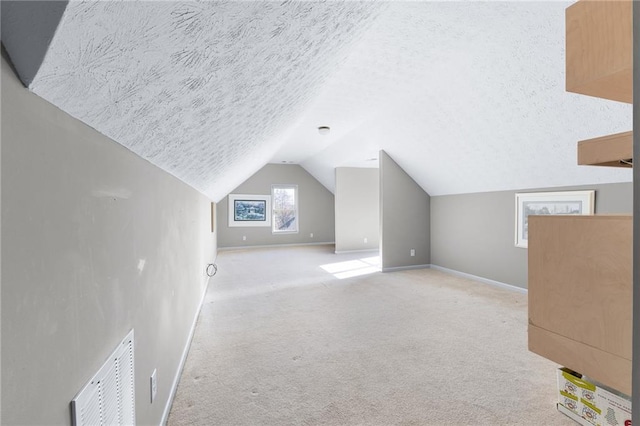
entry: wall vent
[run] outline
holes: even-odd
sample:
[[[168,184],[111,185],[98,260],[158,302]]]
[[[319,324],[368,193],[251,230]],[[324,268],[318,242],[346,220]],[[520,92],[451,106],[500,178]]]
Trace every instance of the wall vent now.
[[[72,422],[74,426],[135,425],[134,359],[134,332],[132,329],[99,370],[75,397],[71,402]]]

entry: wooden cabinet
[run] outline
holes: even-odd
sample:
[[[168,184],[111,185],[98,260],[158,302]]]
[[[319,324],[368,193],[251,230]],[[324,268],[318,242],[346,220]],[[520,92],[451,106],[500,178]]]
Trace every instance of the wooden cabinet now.
[[[580,0],[566,9],[566,91],[629,103],[633,103],[633,61],[632,0],[616,0],[596,1]],[[627,160],[632,159],[632,131],[583,141],[578,143],[578,164],[623,167],[631,167]]]
[[[632,44],[632,0],[615,1],[589,1],[581,0],[566,9],[566,91],[629,103],[632,103],[633,92],[632,87],[633,80],[632,65],[633,51]]]
[[[633,132],[626,132],[587,140],[578,142],[578,165],[591,165],[621,167],[631,167],[633,155]]]
[[[530,216],[528,220],[529,300],[529,350],[631,396],[632,352],[632,274],[633,266],[632,243],[632,216]],[[632,1],[595,1],[581,0],[566,9],[566,91],[632,103]],[[578,164],[629,167],[628,160],[633,158],[632,131],[578,142]]]
[[[631,396],[632,322],[632,216],[530,216],[529,221],[528,257],[529,261],[529,349],[555,362],[586,375],[604,384]]]

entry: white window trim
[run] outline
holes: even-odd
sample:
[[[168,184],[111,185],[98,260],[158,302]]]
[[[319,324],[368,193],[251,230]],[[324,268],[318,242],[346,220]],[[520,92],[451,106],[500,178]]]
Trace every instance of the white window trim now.
[[[271,207],[271,214],[273,218],[271,228],[272,234],[276,235],[293,234],[298,234],[300,229],[299,214],[299,194],[298,185],[290,184],[273,184],[271,187],[271,196],[272,200]],[[274,188],[294,188],[295,194],[295,203],[296,225],[296,231],[279,231],[274,229],[275,223],[275,211]]]

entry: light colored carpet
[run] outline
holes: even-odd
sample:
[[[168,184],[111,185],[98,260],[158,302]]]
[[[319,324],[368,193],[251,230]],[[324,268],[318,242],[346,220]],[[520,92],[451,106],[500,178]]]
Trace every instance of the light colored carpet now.
[[[331,245],[293,248],[259,249],[221,252],[218,259],[219,273],[211,281],[168,423],[174,425],[574,425],[555,409],[555,364],[527,351],[527,296],[428,269],[365,275],[340,280],[319,266],[365,258],[376,254],[335,255]],[[349,267],[368,267],[351,262],[325,268],[342,274]]]

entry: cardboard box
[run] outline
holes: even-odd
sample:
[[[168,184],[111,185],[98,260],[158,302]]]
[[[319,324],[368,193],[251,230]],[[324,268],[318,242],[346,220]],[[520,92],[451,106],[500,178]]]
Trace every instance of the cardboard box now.
[[[583,426],[592,426],[592,424],[574,412],[570,410],[558,402],[557,407],[558,411],[562,413],[573,420],[577,423]]]
[[[596,410],[592,402],[595,398],[596,385],[582,379],[580,375],[566,368],[562,368],[557,371],[558,392],[558,403],[562,405],[580,416],[585,418],[590,421],[593,417],[591,412]],[[589,404],[585,410],[585,401]],[[595,420],[591,422],[595,424]]]
[[[596,405],[601,411],[599,418],[598,426],[632,426],[632,420],[631,401],[626,397],[615,393],[600,386],[597,386],[596,391]]]
[[[581,398],[580,403],[581,417],[585,419],[590,423],[597,426],[600,424],[601,411],[599,407]]]
[[[558,410],[584,426],[632,426],[631,419],[631,402],[629,397],[595,383],[575,372],[566,368],[561,368],[557,370],[558,392]]]

